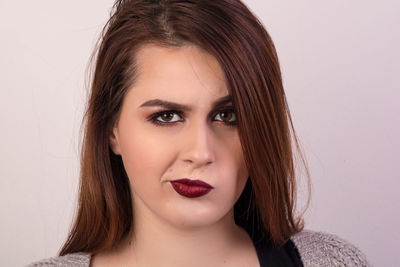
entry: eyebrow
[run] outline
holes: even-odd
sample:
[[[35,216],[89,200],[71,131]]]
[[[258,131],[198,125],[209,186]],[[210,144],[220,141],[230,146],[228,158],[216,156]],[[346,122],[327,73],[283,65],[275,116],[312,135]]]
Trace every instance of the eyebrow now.
[[[146,107],[151,107],[156,106],[163,107],[167,109],[176,110],[180,110],[188,112],[192,110],[192,107],[185,105],[168,101],[159,99],[153,99],[143,103],[139,108]],[[213,102],[212,106],[215,108],[222,106],[228,103],[232,102],[232,100],[231,95],[227,95],[225,96],[220,98]]]

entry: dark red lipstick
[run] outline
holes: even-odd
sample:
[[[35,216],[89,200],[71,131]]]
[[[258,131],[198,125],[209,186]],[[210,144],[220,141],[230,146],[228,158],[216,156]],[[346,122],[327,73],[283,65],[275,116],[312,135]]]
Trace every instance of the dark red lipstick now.
[[[171,181],[171,183],[175,191],[179,194],[186,197],[191,198],[199,197],[204,195],[210,192],[213,188],[212,186],[205,182],[200,180],[193,180],[185,178],[184,179],[180,179]]]

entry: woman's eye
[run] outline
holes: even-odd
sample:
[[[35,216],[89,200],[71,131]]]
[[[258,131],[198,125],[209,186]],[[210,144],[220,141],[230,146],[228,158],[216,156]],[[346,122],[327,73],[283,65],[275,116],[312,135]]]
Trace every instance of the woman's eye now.
[[[176,119],[177,116],[181,118],[182,112],[172,110],[166,111],[158,112],[152,115],[150,119],[155,125],[160,126],[169,126],[174,124],[174,123],[180,121]],[[215,121],[220,121],[227,125],[228,126],[234,126],[237,124],[236,119],[236,117],[233,109],[225,109],[227,110],[222,110],[218,112],[214,118],[220,118]]]
[[[218,117],[222,118],[221,119],[221,121],[229,124],[236,123],[236,117],[234,112],[231,108],[230,110],[224,110],[217,113],[217,115],[223,115]]]
[[[164,112],[157,116],[155,117],[157,118],[161,118],[162,122],[176,122],[176,119],[175,121],[171,120],[175,117],[176,117],[177,113],[176,113],[172,111],[166,111],[168,112]]]

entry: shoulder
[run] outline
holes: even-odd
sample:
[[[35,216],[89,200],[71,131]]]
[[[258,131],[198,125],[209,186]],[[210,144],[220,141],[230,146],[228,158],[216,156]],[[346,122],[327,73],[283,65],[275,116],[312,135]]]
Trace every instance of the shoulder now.
[[[78,253],[65,254],[67,255],[44,259],[30,264],[26,267],[67,267],[71,266],[84,267],[89,267],[91,255],[88,253],[80,252],[76,252]]]
[[[291,237],[292,240],[298,250],[304,266],[366,266],[371,267],[372,265],[368,261],[366,257],[356,246],[335,235],[326,233],[308,230],[304,230]]]

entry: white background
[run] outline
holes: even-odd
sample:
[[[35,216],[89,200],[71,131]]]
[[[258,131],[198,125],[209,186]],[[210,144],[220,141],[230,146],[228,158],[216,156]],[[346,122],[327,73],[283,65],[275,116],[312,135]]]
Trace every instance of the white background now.
[[[280,59],[285,87],[295,126],[309,161],[313,187],[312,202],[306,214],[306,228],[337,234],[360,248],[375,266],[398,266],[398,252],[400,236],[399,152],[400,122],[399,86],[400,54],[400,3],[395,0],[368,1],[364,0],[344,1],[328,1],[246,0],[248,5],[262,21],[274,40]],[[66,237],[75,208],[78,184],[80,125],[86,96],[85,81],[85,70],[96,39],[107,18],[113,2],[109,0],[29,1],[0,1],[0,121],[1,125],[0,142],[1,153],[0,158],[0,266],[21,266],[46,257],[55,256]]]

